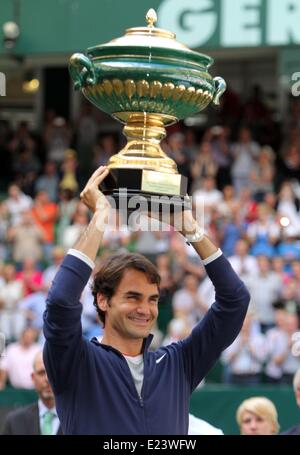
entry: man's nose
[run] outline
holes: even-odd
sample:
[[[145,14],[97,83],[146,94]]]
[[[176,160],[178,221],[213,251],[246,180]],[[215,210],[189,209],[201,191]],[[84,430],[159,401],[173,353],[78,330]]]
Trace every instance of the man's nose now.
[[[143,301],[142,303],[141,301],[137,308],[137,312],[140,314],[143,314],[150,315],[150,306],[148,302],[147,301]]]

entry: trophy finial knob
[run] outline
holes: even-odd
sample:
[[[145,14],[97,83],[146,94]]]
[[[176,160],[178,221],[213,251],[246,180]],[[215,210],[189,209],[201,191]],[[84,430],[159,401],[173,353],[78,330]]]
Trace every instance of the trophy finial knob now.
[[[149,29],[150,28],[154,27],[154,25],[157,21],[157,16],[156,11],[152,8],[150,9],[149,9],[146,15],[146,20],[148,24]]]

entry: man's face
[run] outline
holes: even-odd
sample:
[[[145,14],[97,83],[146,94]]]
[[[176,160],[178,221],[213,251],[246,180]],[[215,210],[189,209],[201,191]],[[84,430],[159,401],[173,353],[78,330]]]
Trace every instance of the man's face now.
[[[49,383],[42,357],[42,354],[40,354],[35,361],[34,370],[32,374],[32,379],[36,390],[40,398],[44,401],[50,400],[54,400],[54,395],[51,387]]]
[[[105,313],[105,332],[111,334],[115,333],[125,339],[141,339],[148,336],[158,316],[158,300],[159,294],[157,285],[149,282],[146,275],[142,272],[132,269],[127,269],[113,296],[109,301],[101,295],[98,295],[98,305]]]

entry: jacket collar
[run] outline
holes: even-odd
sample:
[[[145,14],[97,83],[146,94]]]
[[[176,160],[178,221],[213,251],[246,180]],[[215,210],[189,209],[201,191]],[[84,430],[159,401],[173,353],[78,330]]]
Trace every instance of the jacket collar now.
[[[109,345],[104,344],[99,342],[99,340],[95,337],[93,337],[90,341],[94,344],[101,347],[106,350],[109,351],[113,351],[117,353],[118,355],[122,355],[122,353],[120,351]],[[142,352],[145,355],[148,350],[151,343],[153,339],[153,335],[149,333],[148,337],[143,339]]]

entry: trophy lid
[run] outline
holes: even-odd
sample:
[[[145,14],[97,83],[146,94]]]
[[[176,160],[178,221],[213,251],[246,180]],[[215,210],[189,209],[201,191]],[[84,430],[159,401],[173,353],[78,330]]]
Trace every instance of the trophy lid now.
[[[169,31],[164,29],[158,28],[154,25],[157,21],[157,15],[154,9],[150,9],[146,15],[146,20],[148,25],[145,27],[133,27],[126,30],[125,35],[119,38],[115,39],[104,45],[110,45],[110,44],[122,46],[135,45],[133,46],[158,47],[162,47],[170,49],[188,50],[188,47],[183,44],[176,41],[176,37],[175,33]]]
[[[155,49],[168,50],[172,52],[184,53],[184,58],[188,57],[196,63],[206,66],[207,68],[211,66],[213,62],[212,58],[206,55],[191,50],[185,45],[177,41],[175,33],[164,29],[158,28],[154,25],[157,21],[157,15],[154,9],[151,8],[146,15],[147,26],[141,27],[135,27],[126,29],[124,36],[114,39],[109,42],[88,49],[88,53],[91,55],[97,55],[100,49],[103,51],[106,49],[111,48],[118,49],[125,52],[125,48],[135,48],[147,50],[148,49],[154,50]]]

